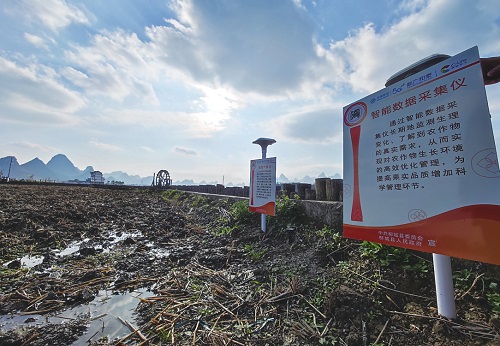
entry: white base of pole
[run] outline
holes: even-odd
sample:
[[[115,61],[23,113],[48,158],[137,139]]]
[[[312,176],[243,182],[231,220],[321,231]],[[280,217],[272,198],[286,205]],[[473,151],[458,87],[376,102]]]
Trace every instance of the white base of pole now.
[[[451,257],[439,254],[433,254],[433,258],[435,281],[438,313],[443,316],[450,319],[456,319],[456,312],[451,264]]]
[[[266,232],[266,216],[265,214],[261,214],[261,230],[264,232]]]

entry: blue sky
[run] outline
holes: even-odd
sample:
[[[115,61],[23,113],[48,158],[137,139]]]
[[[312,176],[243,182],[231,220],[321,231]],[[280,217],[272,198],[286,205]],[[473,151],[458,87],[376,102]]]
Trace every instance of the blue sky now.
[[[277,173],[294,178],[342,173],[342,107],[382,88],[387,78],[399,70],[431,54],[438,53],[453,55],[476,45],[483,57],[500,55],[500,0],[378,0],[302,0],[207,0],[189,1],[117,0],[1,0],[0,5],[0,157],[15,155],[21,164],[37,156],[45,162],[58,153],[66,154],[81,170],[90,165],[104,172],[120,170],[145,177],[166,168],[173,180],[218,181],[249,184],[249,160],[261,157],[260,147],[251,143],[259,137],[272,137],[278,142],[268,148],[268,157],[277,156]],[[500,84],[486,87],[496,140],[500,142]]]

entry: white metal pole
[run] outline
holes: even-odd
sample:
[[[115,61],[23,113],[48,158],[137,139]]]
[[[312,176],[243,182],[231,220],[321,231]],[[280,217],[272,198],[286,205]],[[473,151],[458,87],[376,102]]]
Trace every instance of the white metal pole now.
[[[266,214],[261,214],[261,231],[265,233],[267,229],[266,224]],[[264,159],[266,158],[267,150],[267,146],[263,145],[265,146],[262,146],[262,159]]]
[[[456,319],[456,312],[451,264],[451,258],[448,256],[433,253],[433,258],[435,281],[438,313],[443,316],[450,319]]]

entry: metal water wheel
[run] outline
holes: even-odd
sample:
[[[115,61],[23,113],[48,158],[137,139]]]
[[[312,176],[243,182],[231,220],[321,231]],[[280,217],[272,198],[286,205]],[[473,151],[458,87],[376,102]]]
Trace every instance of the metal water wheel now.
[[[167,170],[161,170],[156,174],[155,186],[160,187],[167,187],[171,186],[171,181],[169,173]]]

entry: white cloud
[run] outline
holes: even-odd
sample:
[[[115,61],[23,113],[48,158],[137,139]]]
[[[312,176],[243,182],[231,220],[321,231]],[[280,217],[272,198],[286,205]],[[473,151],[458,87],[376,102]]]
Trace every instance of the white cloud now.
[[[47,162],[55,153],[60,152],[55,148],[49,145],[37,143],[27,140],[21,140],[17,141],[15,140],[13,141],[4,143],[0,149],[0,157],[11,156],[15,156],[20,164],[27,162],[33,159],[35,156],[40,158],[42,161]],[[22,138],[22,136],[15,136],[19,138]]]
[[[185,114],[185,118],[188,122],[183,124],[184,132],[179,134],[184,137],[199,138],[205,138],[212,137],[216,133],[222,131],[225,127],[220,123],[214,120],[209,113],[200,112],[194,113]]]
[[[73,46],[72,50],[66,52],[66,58],[71,65],[63,69],[63,76],[75,85],[84,89],[87,94],[91,95],[106,96],[118,101],[122,101],[128,97],[147,104],[158,104],[158,99],[152,85],[153,81],[158,78],[161,72],[155,66],[154,62],[148,61],[150,55],[148,46],[138,39],[137,34],[128,34],[120,30],[110,33],[104,33],[94,36],[90,46]]]
[[[229,173],[248,179],[246,156],[253,157],[255,149],[246,151],[252,140],[262,135],[276,138],[279,144],[271,150],[280,152],[280,166],[287,169],[284,174],[298,176],[340,172],[341,163],[342,106],[383,87],[386,79],[400,69],[432,53],[455,54],[477,44],[482,55],[497,55],[500,50],[499,14],[500,0],[422,0],[384,1],[386,10],[374,15],[368,11],[380,5],[367,1],[364,5],[365,15],[344,19],[350,23],[326,24],[335,6],[298,0],[282,1],[254,0],[210,1],[170,0],[172,12],[156,2],[142,6],[126,4],[122,10],[137,6],[137,11],[127,11],[127,18],[110,18],[114,13],[109,4],[77,1],[10,1],[0,12],[7,15],[8,23],[19,22],[1,42],[0,75],[0,122],[5,126],[6,142],[15,142],[25,139],[59,147],[58,152],[73,151],[81,156],[81,144],[97,148],[102,154],[102,166],[129,165],[168,148],[165,166],[171,165],[170,155],[189,177],[196,165],[213,166],[197,174],[221,176]],[[62,142],[61,137],[43,128],[43,139],[32,139],[22,127],[34,125],[83,124],[68,129],[72,140]],[[493,115],[499,108],[498,87],[494,86],[488,94]],[[217,154],[229,146],[239,153],[230,160]],[[350,29],[350,36],[336,40]],[[92,152],[92,165],[99,159]],[[131,135],[138,145],[130,146]],[[339,11],[346,8],[338,4]]]
[[[75,85],[82,88],[86,89],[90,89],[91,88],[93,83],[89,80],[89,76],[82,72],[75,69],[71,67],[65,67],[61,69],[61,75],[65,78],[70,81]]]
[[[92,138],[89,142],[89,144],[99,149],[106,151],[113,152],[119,151],[122,149],[118,146],[102,142],[99,140],[95,138]]]
[[[38,143],[34,143],[27,141],[19,141],[21,142],[9,143],[9,147],[16,148],[27,149],[32,152],[50,153],[55,151],[55,148],[51,147],[52,146],[43,145]]]
[[[399,5],[399,9],[403,11],[416,12],[427,6],[429,0],[403,0]]]
[[[165,26],[151,26],[144,30],[151,42],[142,42],[136,35],[117,30],[96,35],[89,46],[76,46],[65,54],[72,65],[64,70],[64,76],[91,95],[107,96],[119,102],[129,98],[155,105],[162,104],[157,94],[167,80],[176,80],[206,95],[199,100],[209,108],[213,105],[214,95],[226,102],[225,111],[206,111],[207,115],[218,117],[221,123],[230,118],[231,112],[255,100],[260,101],[291,98],[300,98],[311,101],[335,97],[348,83],[356,93],[372,92],[382,87],[386,79],[396,71],[436,51],[436,36],[440,39],[439,49],[447,53],[454,54],[473,45],[478,31],[484,31],[482,43],[489,46],[500,45],[495,38],[499,33],[498,27],[490,27],[487,32],[482,24],[494,22],[494,16],[484,2],[477,3],[464,0],[458,5],[453,0],[436,0],[432,1],[410,0],[400,4],[399,9],[405,15],[398,21],[380,31],[371,23],[352,31],[350,36],[325,48],[315,43],[313,25],[305,10],[298,2],[234,1],[223,6],[214,6],[206,2],[188,1],[175,1],[172,6],[178,18],[165,19]],[[499,0],[486,0],[491,6]],[[462,28],[463,22],[468,22],[467,31]],[[469,30],[475,34],[466,35]]]
[[[69,4],[64,0],[23,0],[24,15],[28,17],[32,21],[39,22],[54,32],[55,32],[73,23],[84,24],[88,24],[89,20],[83,11],[75,6]]]
[[[282,95],[301,86],[308,65],[317,59],[312,35],[313,31],[312,24],[304,11],[290,2],[246,1],[234,1],[223,6],[215,6],[209,2],[198,2],[185,1],[176,3],[175,9],[180,20],[166,22],[171,26],[153,27],[146,30],[159,57],[168,65],[176,69],[187,77],[206,85],[225,86],[243,93],[256,93],[264,95]]]
[[[141,125],[146,127],[169,128],[175,128],[182,127],[184,122],[187,120],[187,114],[182,112],[156,111],[152,110],[134,109],[110,108],[100,111],[99,115],[96,115],[96,120],[104,124],[116,124],[118,123],[125,126],[132,125]]]
[[[207,137],[224,129],[226,121],[230,119],[234,112],[255,100],[269,100],[290,98],[299,95],[312,99],[323,98],[332,91],[321,86],[336,71],[330,67],[328,75],[323,72],[332,65],[326,64],[329,57],[319,56],[320,52],[312,37],[312,25],[303,8],[287,2],[256,2],[238,1],[226,6],[208,6],[203,2],[182,1],[173,3],[178,18],[167,19],[164,26],[152,26],[145,29],[150,42],[142,42],[137,35],[118,30],[111,32],[102,32],[92,38],[89,46],[75,45],[65,53],[70,66],[61,69],[61,74],[69,81],[93,98],[109,97],[117,102],[130,102],[131,108],[157,108],[151,113],[141,112],[141,118],[127,111],[124,122],[147,124],[157,124],[157,120],[169,123],[178,123],[171,116],[178,118],[179,112],[161,112],[157,109],[168,107],[158,95],[170,92],[166,86],[171,81],[178,81],[201,96],[191,103],[192,109],[180,113],[180,118],[188,120],[185,124],[186,136]]]
[[[2,106],[0,112],[2,120],[16,123],[58,125],[78,123],[78,119],[74,114],[85,106],[85,100],[76,92],[68,89],[57,80],[57,75],[52,68],[42,65],[33,63],[27,66],[20,66],[13,61],[0,57],[0,102]]]
[[[192,155],[196,156],[197,154],[198,153],[194,150],[189,149],[177,146],[177,147],[174,148],[174,151],[183,155],[187,155],[192,156]]]
[[[205,112],[175,112],[156,110],[114,108],[100,111],[98,115],[95,115],[95,120],[102,124],[119,124],[122,126],[142,126],[148,128],[153,128],[157,130],[168,131],[170,138],[176,137],[203,138],[211,137],[214,134],[224,129],[218,117]]]
[[[266,121],[266,127],[272,129],[274,137],[291,142],[317,144],[324,144],[341,143],[342,139],[342,122],[338,119],[341,119],[341,106],[337,105],[332,105],[328,106],[312,106],[290,112],[281,116]]]
[[[32,44],[37,47],[41,49],[48,50],[50,49],[47,43],[47,40],[39,36],[27,33],[25,33],[24,36],[25,39]]]
[[[149,153],[153,153],[155,152],[154,149],[151,148],[147,146],[141,146],[140,148],[144,151]]]
[[[328,53],[333,55],[332,59],[342,59],[346,67],[345,74],[354,90],[360,92],[373,92],[383,87],[388,77],[403,68],[425,57],[435,53],[441,53],[453,55],[478,44],[480,51],[487,52],[496,47],[498,55],[500,29],[498,25],[486,24],[495,22],[498,18],[498,13],[491,8],[498,8],[500,4],[498,0],[491,0],[479,2],[463,0],[436,0],[425,2],[425,8],[420,1],[408,1],[405,9],[412,9],[416,11],[407,15],[384,31],[379,32],[373,24],[369,24],[353,32],[351,36],[341,41],[332,43]]]

